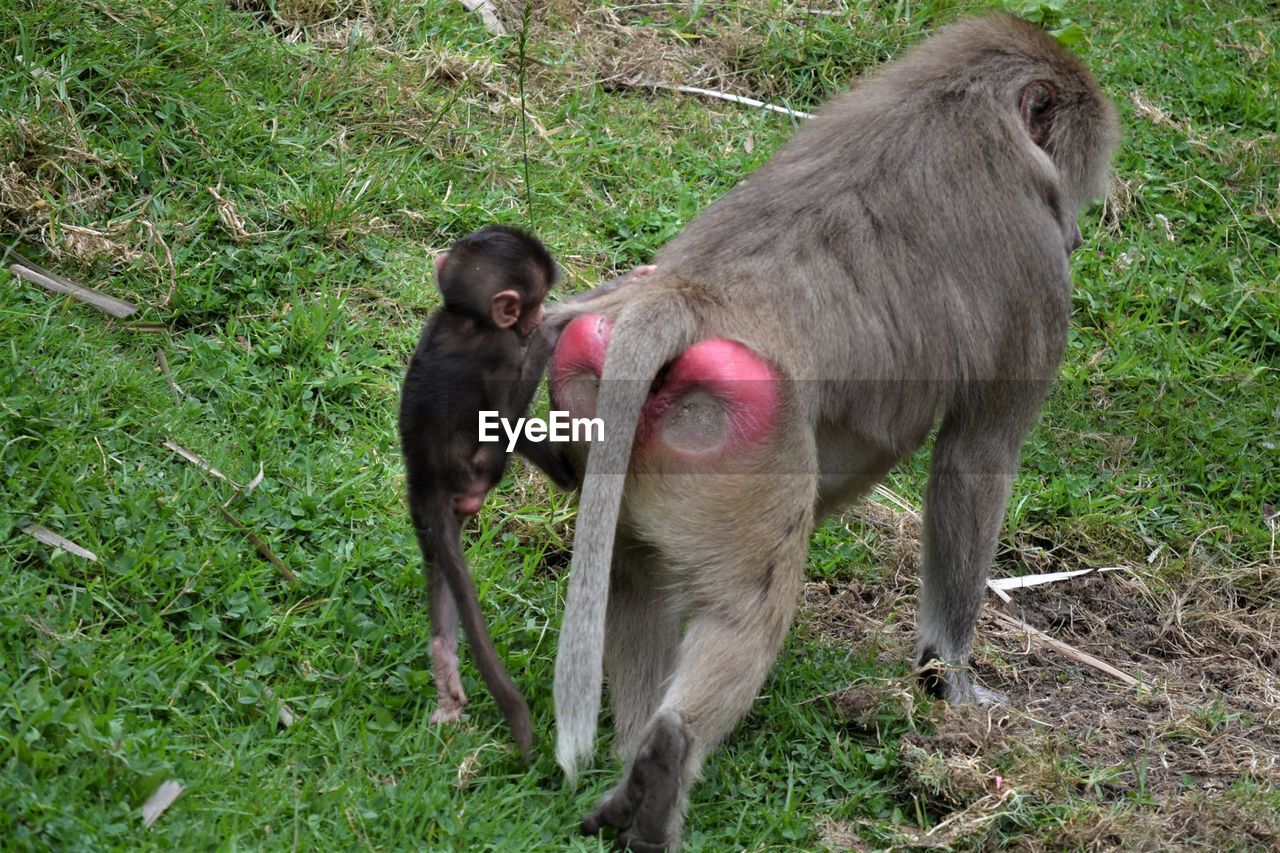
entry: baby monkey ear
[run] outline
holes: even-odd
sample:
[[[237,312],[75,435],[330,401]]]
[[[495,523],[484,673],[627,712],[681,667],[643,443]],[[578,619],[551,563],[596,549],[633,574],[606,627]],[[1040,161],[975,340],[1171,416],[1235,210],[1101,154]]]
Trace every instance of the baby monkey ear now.
[[[497,328],[506,329],[513,327],[520,318],[521,310],[521,295],[516,289],[507,289],[497,292],[491,299],[491,316],[494,324]]]

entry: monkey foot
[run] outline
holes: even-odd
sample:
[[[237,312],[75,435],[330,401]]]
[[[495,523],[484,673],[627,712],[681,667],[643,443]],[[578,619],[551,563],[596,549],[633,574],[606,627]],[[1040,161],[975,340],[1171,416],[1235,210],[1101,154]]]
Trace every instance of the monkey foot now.
[[[975,683],[971,683],[972,695],[973,693],[972,703],[980,706],[1001,705],[1005,705],[1009,704],[1009,700],[1007,696],[999,692],[993,691]]]
[[[455,723],[461,719],[462,712],[465,706],[465,702],[459,703],[442,694],[438,708],[432,714],[430,720],[431,725]]]
[[[582,831],[594,835],[606,826],[618,830],[617,846],[635,851],[662,851],[678,847],[679,797],[689,745],[689,735],[683,718],[678,712],[664,712],[655,720],[624,781],[603,797],[599,805],[582,821]]]
[[[952,704],[986,706],[1008,704],[1007,696],[988,689],[976,683],[966,668],[945,665],[929,648],[921,654],[918,675],[922,688],[933,697],[946,700]]]
[[[431,715],[430,724],[444,724],[458,721],[467,703],[467,698],[461,684],[458,660],[455,647],[451,648],[443,638],[437,637],[432,640],[432,653],[434,668],[434,676],[438,697],[438,709]]]

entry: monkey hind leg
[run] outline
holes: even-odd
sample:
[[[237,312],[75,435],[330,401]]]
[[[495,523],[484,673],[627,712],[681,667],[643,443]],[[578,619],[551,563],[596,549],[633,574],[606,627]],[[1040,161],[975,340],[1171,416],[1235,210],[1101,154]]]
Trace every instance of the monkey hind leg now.
[[[619,842],[639,851],[678,847],[689,792],[707,754],[726,737],[749,710],[773,664],[789,629],[803,574],[811,516],[812,492],[803,498],[809,505],[793,507],[802,521],[787,527],[783,541],[768,548],[740,548],[718,541],[707,548],[722,553],[720,565],[700,565],[697,577],[689,578],[682,593],[693,598],[692,615],[680,645],[673,672],[658,709],[650,719],[624,777],[582,824],[589,833],[608,826],[618,830]]]
[[[455,589],[462,621],[469,639],[476,664],[487,687],[498,703],[512,731],[513,737],[526,761],[532,761],[535,736],[530,713],[527,703],[502,664],[484,623],[474,587],[468,573],[462,572],[457,578],[450,577],[458,583]]]
[[[432,564],[429,559],[424,565],[426,575],[430,617],[432,626],[431,651],[438,706],[430,718],[432,725],[458,722],[467,703],[467,697],[462,687],[458,654],[458,613],[455,598],[439,566]],[[425,556],[433,553],[430,537],[420,533],[419,542]]]
[[[604,663],[608,681],[615,731],[614,742],[619,755],[627,762],[634,757],[647,724],[658,706],[674,667],[680,640],[681,615],[671,594],[671,583],[660,567],[658,553],[650,546],[631,540],[621,534],[614,550],[606,623]]]
[[[419,524],[419,518],[430,519],[431,507],[423,508],[415,518],[415,527],[428,567],[428,583],[433,619],[433,655],[440,706],[432,721],[448,722],[457,719],[466,700],[457,675],[456,636],[459,620],[467,633],[475,662],[488,689],[498,703],[512,731],[514,738],[526,761],[532,760],[534,733],[528,705],[502,664],[488,632],[461,546],[459,523],[448,508],[435,506],[435,521]]]

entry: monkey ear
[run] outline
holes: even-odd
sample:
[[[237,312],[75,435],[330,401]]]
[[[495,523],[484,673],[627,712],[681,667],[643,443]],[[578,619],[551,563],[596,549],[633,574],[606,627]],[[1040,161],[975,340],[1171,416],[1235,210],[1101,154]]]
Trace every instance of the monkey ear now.
[[[1028,84],[1022,89],[1019,108],[1020,118],[1032,141],[1042,148],[1047,141],[1051,130],[1057,101],[1056,90],[1049,81],[1039,80]]]
[[[516,289],[506,289],[494,294],[491,300],[491,317],[496,328],[505,329],[513,327],[519,319],[521,312],[521,295]]]
[[[438,278],[439,277],[448,256],[449,252],[446,251],[441,253],[434,258],[434,267]]]

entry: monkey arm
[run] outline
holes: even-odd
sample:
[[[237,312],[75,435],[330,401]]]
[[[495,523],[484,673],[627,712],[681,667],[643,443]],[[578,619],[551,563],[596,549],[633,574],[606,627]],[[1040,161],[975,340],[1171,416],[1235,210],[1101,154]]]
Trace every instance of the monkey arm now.
[[[530,406],[568,318],[562,315],[544,320],[530,336],[520,363],[518,378],[512,383],[507,393],[503,417],[521,416]]]
[[[567,491],[576,490],[580,484],[577,476],[569,462],[556,444],[531,442],[522,435],[517,439],[516,452],[543,471],[556,485]]]
[[[557,336],[565,325],[588,310],[593,313],[602,312],[622,304],[619,300],[610,297],[618,296],[625,286],[634,283],[637,279],[650,275],[658,268],[654,265],[642,265],[606,283],[562,301],[545,305],[546,317],[542,325],[553,322],[558,324],[556,331]],[[624,292],[629,295],[630,289]]]
[[[544,320],[531,335],[520,365],[520,376],[508,388],[507,404],[503,412],[504,417],[521,417],[527,411],[550,361],[568,316],[562,315]],[[574,490],[579,486],[578,478],[557,444],[531,442],[521,433],[515,451],[542,470],[557,486],[568,491]]]
[[[648,275],[657,269],[656,265],[648,264],[637,267],[605,284],[596,287],[586,292],[577,295],[568,300],[570,304],[579,304],[595,300],[601,297],[612,293],[622,287],[631,283],[640,278]]]

